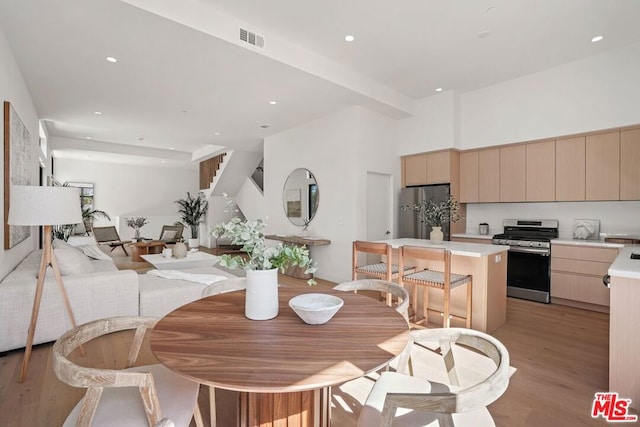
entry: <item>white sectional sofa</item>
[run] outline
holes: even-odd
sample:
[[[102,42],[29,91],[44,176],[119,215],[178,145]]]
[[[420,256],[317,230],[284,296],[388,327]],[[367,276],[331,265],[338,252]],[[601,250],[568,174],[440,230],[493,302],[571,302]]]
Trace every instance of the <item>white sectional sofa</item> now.
[[[109,256],[101,252],[97,246],[89,247],[85,245],[77,248],[54,240],[54,250],[59,263],[64,283],[77,324],[108,317],[127,315],[138,315],[160,317],[182,305],[200,298],[205,285],[184,280],[167,279],[145,274],[139,274],[132,270],[118,270]],[[41,254],[39,250],[31,253],[10,273],[0,283],[0,353],[25,347],[30,322]],[[47,271],[34,340],[34,344],[54,341],[72,327],[53,273],[50,266]],[[232,278],[237,276],[229,272],[213,267],[203,267],[181,270],[188,273],[214,275]],[[90,259],[85,253],[104,259]]]
[[[88,272],[88,267],[82,271],[62,271],[64,283],[77,324],[107,317],[126,315],[138,315],[139,309],[138,299],[139,291],[138,276],[135,271],[118,270],[112,261],[106,260],[89,260],[92,271]],[[25,346],[31,317],[38,273],[41,257],[41,250],[32,252],[10,273],[0,282],[0,353]],[[62,296],[54,277],[53,272],[49,266],[46,274],[37,324],[34,339],[34,345],[55,340],[73,326],[65,308]],[[62,270],[61,257],[57,257]]]

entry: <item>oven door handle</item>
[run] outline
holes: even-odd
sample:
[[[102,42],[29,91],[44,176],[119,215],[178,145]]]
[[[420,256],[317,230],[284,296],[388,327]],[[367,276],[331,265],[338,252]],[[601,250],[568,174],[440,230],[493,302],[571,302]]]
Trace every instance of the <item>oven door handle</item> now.
[[[543,256],[550,256],[550,252],[548,249],[536,248],[514,247],[509,248],[509,252],[527,253],[536,254]]]

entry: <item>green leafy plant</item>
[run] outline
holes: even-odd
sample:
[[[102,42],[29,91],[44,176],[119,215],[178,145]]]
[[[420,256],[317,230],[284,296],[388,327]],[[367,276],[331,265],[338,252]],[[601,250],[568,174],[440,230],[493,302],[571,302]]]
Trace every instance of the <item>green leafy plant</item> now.
[[[460,206],[456,199],[450,196],[448,200],[438,203],[431,200],[423,200],[421,203],[413,205],[404,205],[400,208],[405,211],[410,210],[417,211],[419,220],[432,226],[441,226],[447,222],[455,222],[464,218],[458,214]]]
[[[140,239],[140,229],[145,225],[149,223],[149,221],[147,217],[128,217],[130,218],[126,218],[126,220],[127,226],[133,228],[135,231],[135,237],[136,239]]]
[[[274,246],[266,246],[263,231],[266,225],[262,220],[242,220],[238,218],[233,218],[229,222],[216,225],[211,233],[215,238],[228,237],[234,245],[242,245],[241,251],[245,252],[247,256],[225,254],[220,257],[220,265],[232,269],[240,267],[246,270],[265,270],[277,268],[282,272],[293,265],[305,269],[305,274],[312,274],[316,272],[315,262],[310,258],[308,249],[304,246],[278,244]],[[310,285],[315,285],[316,281],[312,278],[306,282]]]
[[[203,220],[208,208],[208,203],[203,193],[198,193],[198,195],[193,198],[189,192],[187,192],[187,198],[174,201],[179,205],[178,213],[180,214],[182,223],[190,228],[192,238],[198,238],[198,229],[199,225]]]

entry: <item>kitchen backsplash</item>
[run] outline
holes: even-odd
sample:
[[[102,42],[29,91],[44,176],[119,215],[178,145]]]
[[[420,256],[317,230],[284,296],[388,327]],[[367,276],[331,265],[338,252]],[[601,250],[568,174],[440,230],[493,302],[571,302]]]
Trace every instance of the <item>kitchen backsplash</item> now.
[[[467,204],[466,219],[466,232],[478,234],[479,224],[484,222],[490,225],[489,235],[503,233],[503,219],[557,219],[559,223],[559,238],[572,238],[572,227],[575,219],[600,219],[600,234],[640,234],[640,201],[615,201],[613,202],[566,202],[532,203],[493,203]]]

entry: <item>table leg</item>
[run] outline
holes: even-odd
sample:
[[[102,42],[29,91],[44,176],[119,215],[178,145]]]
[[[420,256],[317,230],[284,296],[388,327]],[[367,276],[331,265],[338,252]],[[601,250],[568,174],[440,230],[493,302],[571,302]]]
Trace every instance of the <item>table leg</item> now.
[[[330,426],[330,398],[331,392],[330,387],[309,391],[286,393],[254,393],[240,392],[240,398],[238,423],[239,427],[257,427],[266,425],[270,426],[287,427],[312,426],[326,427]]]

